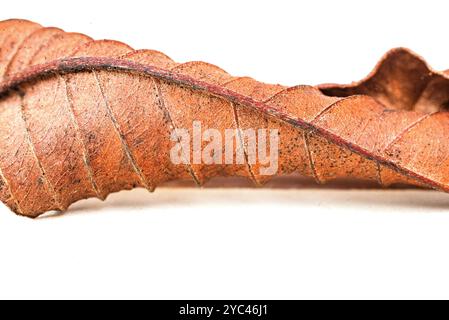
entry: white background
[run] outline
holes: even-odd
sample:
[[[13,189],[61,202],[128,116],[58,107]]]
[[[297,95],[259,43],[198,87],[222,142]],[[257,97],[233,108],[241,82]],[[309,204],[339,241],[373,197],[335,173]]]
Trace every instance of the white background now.
[[[449,298],[449,195],[425,191],[345,190],[324,188],[318,189],[272,190],[225,190],[159,189],[152,195],[140,190],[113,195],[105,204],[92,200],[78,203],[67,215],[34,220],[17,217],[0,205],[0,298],[369,298]],[[202,60],[217,64],[234,75],[249,75],[261,81],[290,85],[356,81],[367,74],[385,51],[395,46],[407,46],[424,56],[435,69],[449,68],[447,2],[379,1],[370,2],[352,1],[165,1],[24,1],[14,0],[1,4],[0,19],[27,18],[42,24],[85,33],[97,39],[108,38],[124,41],[135,48],[148,48],[163,51],[177,61]]]

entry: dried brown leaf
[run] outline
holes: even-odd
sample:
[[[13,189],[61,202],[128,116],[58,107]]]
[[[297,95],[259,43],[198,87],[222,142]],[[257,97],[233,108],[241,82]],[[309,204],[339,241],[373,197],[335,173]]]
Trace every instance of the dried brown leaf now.
[[[259,174],[260,163],[250,164],[247,160],[250,149],[238,139],[245,153],[245,164],[196,164],[174,165],[170,159],[170,133],[177,128],[191,128],[194,120],[201,120],[203,129],[212,128],[220,129],[277,128],[280,134],[279,175],[298,174],[313,177],[320,183],[339,178],[351,178],[376,181],[385,187],[398,182],[449,191],[449,149],[448,145],[449,119],[446,110],[449,99],[449,78],[443,73],[434,71],[418,56],[406,49],[395,49],[388,53],[369,76],[360,82],[349,85],[298,86],[289,88],[262,83],[247,77],[233,77],[218,67],[202,62],[176,63],[160,52],[149,50],[134,50],[123,43],[105,40],[95,41],[84,35],[69,33],[20,20],[0,22],[0,183],[0,199],[18,214],[34,217],[51,210],[66,210],[73,202],[90,197],[106,198],[110,193],[142,186],[151,191],[168,180],[190,179],[201,185],[215,176],[241,176],[261,186],[272,177]]]

